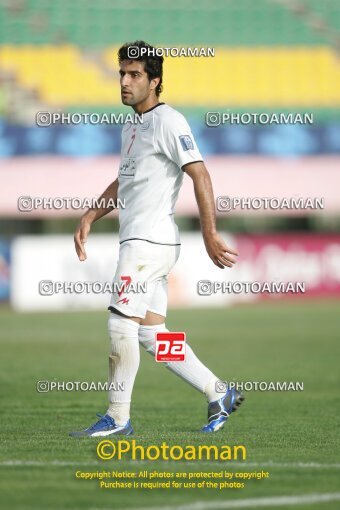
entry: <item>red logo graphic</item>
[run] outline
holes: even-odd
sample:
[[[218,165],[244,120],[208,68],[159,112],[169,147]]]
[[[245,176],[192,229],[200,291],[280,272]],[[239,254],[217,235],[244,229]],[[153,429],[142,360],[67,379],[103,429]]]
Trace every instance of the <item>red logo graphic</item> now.
[[[133,133],[131,137],[131,142],[128,150],[127,153],[128,155],[130,152],[130,150],[134,142],[136,136],[135,131],[136,133],[136,128],[134,128],[133,131]]]
[[[156,332],[155,347],[155,360],[158,362],[181,361],[185,361],[185,343],[186,337],[184,332]]]
[[[130,285],[132,280],[130,276],[121,276],[120,279],[124,282],[121,289],[118,293],[119,298],[121,296],[123,292],[125,292],[127,286]]]
[[[129,303],[129,299],[125,298],[123,298],[117,301],[117,305],[118,303],[127,304]]]
[[[121,276],[120,278],[123,282],[123,284],[120,291],[118,293],[119,298],[126,290],[127,286],[129,286],[130,285],[132,280],[130,276]],[[123,304],[128,304],[130,300],[125,297],[117,301],[117,304],[121,302]]]

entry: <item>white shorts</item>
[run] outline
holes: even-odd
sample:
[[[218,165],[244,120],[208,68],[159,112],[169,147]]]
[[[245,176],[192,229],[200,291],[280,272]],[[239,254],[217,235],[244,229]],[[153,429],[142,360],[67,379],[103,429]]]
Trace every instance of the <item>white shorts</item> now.
[[[167,309],[167,296],[168,274],[174,266],[178,259],[180,252],[180,245],[162,245],[140,240],[124,241],[120,246],[119,258],[115,275],[113,281],[113,292],[111,297],[110,306],[116,309],[125,315],[132,317],[145,318],[147,311],[153,312],[165,317]]]

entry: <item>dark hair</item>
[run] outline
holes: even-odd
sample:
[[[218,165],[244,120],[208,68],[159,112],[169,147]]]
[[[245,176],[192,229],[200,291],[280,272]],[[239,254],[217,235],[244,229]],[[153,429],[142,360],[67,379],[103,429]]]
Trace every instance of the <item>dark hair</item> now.
[[[156,54],[156,48],[143,41],[136,41],[134,42],[124,44],[118,51],[118,59],[119,65],[124,60],[134,60],[144,62],[144,69],[148,76],[149,81],[155,78],[161,78],[155,90],[156,95],[159,96],[162,91],[163,63],[164,57]],[[141,51],[142,48],[145,51]]]

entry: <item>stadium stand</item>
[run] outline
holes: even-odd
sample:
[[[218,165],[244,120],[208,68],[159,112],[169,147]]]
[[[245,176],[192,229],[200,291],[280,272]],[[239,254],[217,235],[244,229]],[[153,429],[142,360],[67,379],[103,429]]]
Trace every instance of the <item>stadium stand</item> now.
[[[116,5],[110,0],[99,0],[92,2],[81,0],[60,0],[56,3],[52,0],[11,0],[3,3],[0,30],[0,43],[23,44],[73,44],[84,47],[100,47],[147,36],[155,41],[170,44],[199,44],[203,41],[207,44],[234,46],[291,45],[323,45],[329,43],[329,38],[339,25],[340,17],[337,0],[257,0],[240,0],[236,2],[232,0],[219,0],[209,3],[204,0],[171,0],[158,0],[156,4],[153,0],[126,0],[122,5]]]
[[[58,107],[69,108],[80,105],[89,107],[119,105],[119,86],[116,57],[117,48],[123,41],[144,38],[156,45],[165,47],[197,45],[215,47],[215,58],[167,58],[165,69],[166,86],[163,98],[172,104],[192,107],[229,106],[240,108],[250,106],[318,108],[329,109],[340,108],[340,73],[337,51],[340,39],[335,30],[340,17],[335,0],[324,1],[266,0],[242,0],[236,3],[226,0],[218,0],[209,5],[204,0],[161,2],[129,0],[119,7],[113,6],[112,1],[102,0],[92,3],[81,0],[52,2],[48,0],[13,0],[2,6],[0,20],[0,72],[4,81],[10,80],[25,93],[33,93],[39,102],[54,108]]]
[[[220,106],[227,105],[312,106],[321,107],[340,106],[340,88],[339,83],[340,73],[335,56],[328,47],[317,47],[312,49],[307,47],[246,49],[242,48],[227,49],[216,47],[214,58],[208,57],[193,58],[177,57],[167,57],[165,66],[166,78],[165,94],[168,101],[174,104],[189,104],[193,106],[215,105]],[[71,106],[75,104],[94,105],[119,104],[120,99],[116,57],[117,47],[110,47],[101,52],[98,57],[111,73],[104,73],[101,66],[97,63],[87,59],[80,49],[74,46],[6,46],[0,48],[1,71],[13,74],[18,83],[25,88],[37,90],[40,98],[52,106]]]

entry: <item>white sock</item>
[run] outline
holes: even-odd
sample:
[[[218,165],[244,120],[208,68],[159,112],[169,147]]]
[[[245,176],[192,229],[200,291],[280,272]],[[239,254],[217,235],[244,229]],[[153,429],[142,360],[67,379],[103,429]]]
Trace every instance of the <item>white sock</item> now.
[[[128,420],[130,416],[130,405],[132,392],[135,379],[139,367],[140,355],[138,340],[138,332],[139,324],[129,319],[120,317],[119,315],[111,313],[109,318],[108,325],[109,333],[111,341],[111,355],[109,358],[110,365],[109,370],[109,384],[113,383],[116,389],[109,389],[109,407],[107,412],[115,421],[117,425],[124,425]],[[124,389],[119,391],[118,387],[119,383],[124,385]]]
[[[221,397],[221,393],[217,393],[215,390],[215,385],[219,380],[196,356],[190,346],[186,343],[186,354],[185,361],[163,363],[167,368],[199,391],[205,394],[209,402],[217,400]],[[151,355],[155,356],[155,338],[156,332],[166,332],[168,331],[164,324],[151,326],[140,326],[138,334],[139,342]]]

